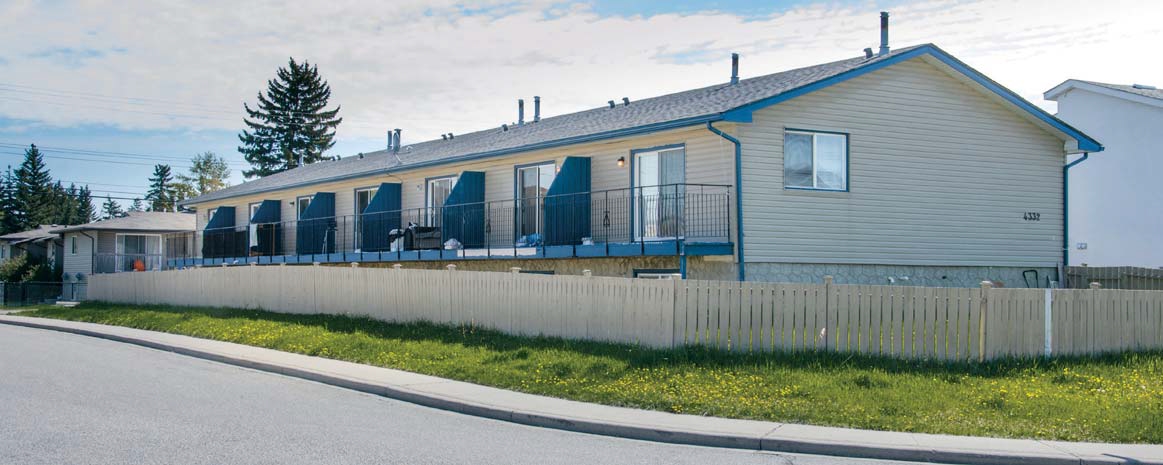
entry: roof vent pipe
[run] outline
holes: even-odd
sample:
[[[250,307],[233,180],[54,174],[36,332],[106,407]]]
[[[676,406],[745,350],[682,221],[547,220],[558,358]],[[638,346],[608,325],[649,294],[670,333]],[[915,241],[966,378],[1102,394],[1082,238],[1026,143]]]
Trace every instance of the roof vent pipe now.
[[[533,122],[540,122],[540,96],[534,96],[534,113]]]
[[[864,49],[866,59],[871,59],[873,56],[873,52],[872,48],[869,47]]]
[[[615,102],[614,100],[610,100],[607,102],[610,109],[616,108],[615,107]]]
[[[880,12],[880,28],[881,36],[880,47],[878,55],[886,55],[890,52],[889,43],[889,12]]]
[[[394,139],[392,130],[389,129],[387,132],[387,145],[386,149],[389,151],[393,150],[394,144]]]
[[[441,134],[442,140],[448,140],[447,138],[447,134]]]
[[[517,124],[521,127],[524,123],[524,99],[518,99],[518,119]]]
[[[630,99],[627,97],[623,97],[622,99],[624,106],[626,106],[630,105]]]
[[[397,128],[393,130],[395,134],[393,151],[398,152],[401,146],[401,128]]]
[[[454,139],[454,135],[451,131],[448,135],[449,140],[450,140]]]
[[[732,63],[732,72],[730,82],[733,85],[739,82],[738,72],[739,64],[739,53],[731,53]]]

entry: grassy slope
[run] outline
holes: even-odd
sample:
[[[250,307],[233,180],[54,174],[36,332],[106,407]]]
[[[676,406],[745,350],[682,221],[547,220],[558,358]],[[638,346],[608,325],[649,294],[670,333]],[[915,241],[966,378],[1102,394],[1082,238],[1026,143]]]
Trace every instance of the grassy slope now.
[[[1095,359],[1001,361],[979,365],[929,363],[822,353],[731,354],[705,349],[648,350],[636,346],[508,336],[496,332],[422,324],[390,324],[366,319],[315,315],[291,315],[247,310],[122,306],[89,304],[70,309],[49,307],[30,313],[36,316],[110,324],[189,335],[394,368],[527,392],[606,404],[695,414],[899,431],[1090,441],[1163,443],[1163,353],[1113,355]]]

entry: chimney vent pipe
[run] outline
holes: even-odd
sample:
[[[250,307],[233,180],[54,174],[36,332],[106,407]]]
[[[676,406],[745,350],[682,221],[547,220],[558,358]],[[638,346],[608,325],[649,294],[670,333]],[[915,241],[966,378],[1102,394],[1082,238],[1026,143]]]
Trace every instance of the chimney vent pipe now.
[[[878,55],[886,55],[890,52],[889,43],[889,12],[880,12],[880,26],[881,38],[879,51]]]
[[[540,122],[540,96],[534,96],[534,113],[533,122]]]
[[[730,82],[733,85],[739,82],[738,68],[739,69],[739,53],[731,53],[732,63],[732,72]]]
[[[524,99],[518,99],[518,120],[517,122],[518,126],[522,126],[524,123]]]

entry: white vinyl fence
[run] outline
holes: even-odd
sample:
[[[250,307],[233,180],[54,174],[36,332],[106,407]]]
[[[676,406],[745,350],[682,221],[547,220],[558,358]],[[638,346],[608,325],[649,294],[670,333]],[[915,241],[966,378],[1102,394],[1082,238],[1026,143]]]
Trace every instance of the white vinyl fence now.
[[[121,303],[250,308],[289,313],[360,315],[391,322],[424,321],[489,328],[512,334],[633,343],[662,348],[686,345],[710,346],[732,351],[821,350],[945,360],[980,360],[1008,356],[1023,357],[1064,354],[1094,354],[1113,351],[1163,349],[1163,291],[946,288],[817,284],[782,284],[722,281],[660,280],[483,272],[312,266],[245,266],[168,271],[93,275],[88,299]]]

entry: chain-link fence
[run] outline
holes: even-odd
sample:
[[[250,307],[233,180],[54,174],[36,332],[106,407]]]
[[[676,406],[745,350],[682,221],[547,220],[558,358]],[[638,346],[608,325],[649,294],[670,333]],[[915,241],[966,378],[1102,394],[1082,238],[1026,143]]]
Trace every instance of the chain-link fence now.
[[[1163,269],[1156,269],[1140,267],[1103,267],[1073,266],[1066,269],[1067,280],[1066,288],[1083,289],[1089,288],[1091,283],[1097,282],[1105,289],[1140,290],[1163,290]]]
[[[0,299],[4,306],[20,306],[35,305],[50,302],[57,300],[62,293],[62,284],[58,282],[20,282],[16,283],[2,282],[0,286]]]

